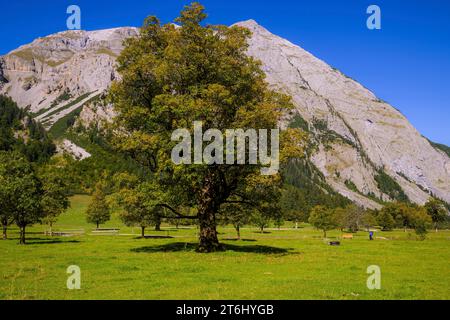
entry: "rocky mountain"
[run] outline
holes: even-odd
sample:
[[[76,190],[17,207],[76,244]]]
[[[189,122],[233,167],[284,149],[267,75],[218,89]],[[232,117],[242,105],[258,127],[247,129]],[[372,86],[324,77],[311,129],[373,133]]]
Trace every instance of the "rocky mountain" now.
[[[139,31],[135,28],[118,28],[98,31],[67,31],[37,39],[31,43],[21,47],[0,58],[0,93],[6,94],[12,97],[20,106],[28,109],[48,128],[60,119],[83,105],[106,90],[112,81],[116,78],[115,65],[115,60],[122,49],[123,40],[129,37],[136,36]]]
[[[320,171],[327,184],[344,196],[367,207],[380,207],[379,202],[405,198],[417,203],[424,203],[431,194],[450,202],[450,159],[448,155],[432,144],[417,131],[399,111],[376,97],[372,92],[301,48],[271,33],[250,19],[237,24],[248,28],[253,32],[248,53],[261,61],[269,84],[293,96],[296,109],[284,125],[301,126],[311,133],[312,141],[309,161]],[[107,106],[93,107],[92,101],[107,89],[112,80],[116,79],[115,60],[121,49],[123,39],[137,35],[138,30],[134,28],[118,28],[98,31],[66,31],[35,40],[30,44],[21,47],[0,58],[0,93],[10,95],[22,108],[27,108],[49,129],[67,116],[80,111],[79,122],[86,124],[104,118],[111,117],[111,108]]]

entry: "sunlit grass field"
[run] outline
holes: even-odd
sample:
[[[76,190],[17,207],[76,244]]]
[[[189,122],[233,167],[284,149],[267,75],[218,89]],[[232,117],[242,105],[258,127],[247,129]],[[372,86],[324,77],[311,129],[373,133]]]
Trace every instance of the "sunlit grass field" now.
[[[358,232],[353,239],[341,240],[341,246],[329,246],[322,239],[322,233],[306,225],[294,230],[291,223],[287,223],[279,230],[271,228],[261,235],[256,228],[243,228],[241,241],[237,241],[233,228],[219,228],[221,242],[227,245],[227,251],[208,254],[195,253],[197,228],[177,228],[163,225],[163,230],[158,232],[148,229],[146,239],[139,238],[140,229],[124,227],[116,215],[104,227],[120,227],[120,235],[92,235],[91,230],[95,227],[85,222],[84,212],[89,201],[88,196],[74,196],[70,209],[61,216],[53,230],[85,229],[85,235],[66,237],[52,237],[42,235],[47,226],[37,225],[28,229],[26,246],[17,245],[17,228],[9,229],[9,240],[0,241],[0,299],[450,299],[450,231],[430,232],[425,241],[418,241],[413,232],[396,231],[390,232],[375,232],[375,241],[369,241],[366,232]],[[66,286],[67,277],[66,270],[71,264],[81,267],[81,290],[68,290]],[[381,269],[381,290],[369,290],[365,284],[368,276],[366,272],[368,265],[378,265]],[[343,234],[337,230],[329,233],[330,238],[338,238]]]

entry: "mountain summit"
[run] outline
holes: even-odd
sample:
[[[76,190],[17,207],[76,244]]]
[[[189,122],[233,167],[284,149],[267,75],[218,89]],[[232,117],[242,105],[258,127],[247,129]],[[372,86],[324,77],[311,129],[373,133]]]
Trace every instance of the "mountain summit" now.
[[[363,86],[296,45],[269,32],[253,20],[236,23],[252,32],[248,54],[260,60],[268,82],[273,86],[292,96],[296,108],[281,126],[299,126],[310,132],[312,139],[309,161],[318,169],[328,185],[354,202],[373,208],[380,206],[379,201],[392,201],[404,197],[422,205],[432,194],[450,203],[450,158],[446,153],[436,148],[416,130],[398,110],[378,98]],[[116,77],[115,60],[122,49],[122,40],[138,35],[138,29],[126,27],[96,31],[67,31],[41,38],[19,48],[0,58],[0,94],[10,95],[22,108],[28,108],[48,129],[67,114],[84,108],[80,115],[81,121],[89,122],[101,117],[110,116],[111,110],[94,110],[88,102],[104,92]]]

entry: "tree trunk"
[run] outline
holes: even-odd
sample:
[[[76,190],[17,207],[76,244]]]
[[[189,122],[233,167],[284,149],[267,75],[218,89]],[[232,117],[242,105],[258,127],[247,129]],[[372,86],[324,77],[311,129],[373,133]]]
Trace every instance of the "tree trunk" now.
[[[215,181],[214,172],[211,175],[206,177],[199,203],[198,211],[199,229],[199,243],[198,252],[209,252],[220,251],[224,249],[219,243],[217,235],[215,216],[220,206],[219,198],[221,197],[220,190],[220,183]]]
[[[264,228],[262,225],[260,228],[260,233],[263,233],[264,232]]]
[[[3,232],[3,240],[6,240],[7,238],[7,225],[3,224],[2,226]]]
[[[144,238],[145,238],[145,227],[143,226],[141,226],[141,237]]]
[[[217,236],[216,224],[215,219],[215,215],[214,211],[207,210],[205,211],[199,211],[199,225],[200,229],[199,236],[199,246],[198,250],[201,252],[211,252],[218,251],[222,249],[219,243]]]
[[[237,234],[237,239],[240,240],[241,239],[240,232],[240,227],[241,226],[237,225],[235,227]]]
[[[155,227],[155,231],[161,231],[161,218],[159,216],[156,218]]]
[[[97,227],[95,228],[99,229],[99,222],[97,222],[96,225]]]
[[[298,222],[296,220],[295,225],[295,229],[298,229]]]
[[[49,224],[50,230],[50,236],[52,237],[53,236],[52,225],[54,223],[50,222]]]
[[[326,232],[326,230],[323,230],[324,236],[325,239],[327,237]]]
[[[20,235],[19,244],[24,244],[26,243],[25,236],[25,226],[21,226],[23,227],[20,227]]]

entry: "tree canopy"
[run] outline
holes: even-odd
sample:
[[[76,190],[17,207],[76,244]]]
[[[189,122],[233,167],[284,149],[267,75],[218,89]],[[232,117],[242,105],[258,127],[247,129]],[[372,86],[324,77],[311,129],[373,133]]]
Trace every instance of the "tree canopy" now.
[[[223,204],[230,203],[242,203],[264,210],[277,203],[281,182],[280,175],[260,176],[261,164],[250,164],[247,149],[245,165],[231,164],[194,164],[190,165],[176,164],[171,160],[171,152],[177,143],[171,140],[173,130],[186,127],[192,134],[194,121],[202,121],[204,130],[217,129],[223,132],[227,129],[277,129],[282,116],[292,107],[290,97],[270,89],[265,81],[265,76],[261,68],[261,63],[246,55],[250,31],[242,27],[202,26],[206,14],[200,4],[194,3],[185,8],[176,20],[177,26],[173,24],[162,25],[156,17],[150,17],[145,20],[139,37],[128,40],[118,60],[118,70],[122,78],[112,85],[110,96],[117,112],[115,145],[154,172],[159,186],[166,194],[162,205],[180,218],[185,217],[175,209],[180,206],[196,208],[200,229],[199,251],[208,252],[220,249],[216,229],[216,215]],[[302,157],[302,143],[305,138],[298,129],[289,129],[281,133],[281,142],[280,160],[285,160],[292,156]]]
[[[36,162],[43,162],[49,159],[55,153],[56,147],[48,136],[44,128],[38,123],[31,119],[30,115],[24,110],[19,108],[15,102],[10,98],[0,94],[0,150],[7,151],[17,151],[23,154],[29,161]]]
[[[39,222],[44,216],[41,206],[42,190],[42,185],[35,172],[30,162],[22,155],[16,152],[10,152],[0,151],[0,211],[3,219],[9,221],[14,221],[20,229],[20,244],[25,244],[25,230],[26,226]]]

